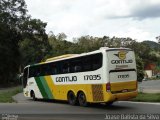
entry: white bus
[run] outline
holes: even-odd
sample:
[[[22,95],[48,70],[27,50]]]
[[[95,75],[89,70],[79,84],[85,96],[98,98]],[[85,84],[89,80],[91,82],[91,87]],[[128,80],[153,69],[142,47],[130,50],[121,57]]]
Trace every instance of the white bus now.
[[[66,100],[72,105],[78,104],[81,106],[87,106],[88,103],[102,103],[111,104],[115,101],[122,100],[127,100],[133,98],[137,96],[137,81],[136,64],[134,52],[130,49],[126,48],[111,48],[103,47],[98,50],[91,52],[79,54],[73,55],[75,54],[69,54],[56,57],[48,59],[45,62],[32,65],[29,65],[24,68],[23,78],[24,96],[28,97],[32,97],[34,100],[39,99],[47,99]]]

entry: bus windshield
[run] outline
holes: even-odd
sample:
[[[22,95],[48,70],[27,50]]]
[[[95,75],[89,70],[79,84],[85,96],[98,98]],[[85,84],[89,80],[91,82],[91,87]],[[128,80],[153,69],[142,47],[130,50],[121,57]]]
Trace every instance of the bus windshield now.
[[[28,67],[24,69],[23,76],[23,88],[25,88],[27,84],[28,72]]]

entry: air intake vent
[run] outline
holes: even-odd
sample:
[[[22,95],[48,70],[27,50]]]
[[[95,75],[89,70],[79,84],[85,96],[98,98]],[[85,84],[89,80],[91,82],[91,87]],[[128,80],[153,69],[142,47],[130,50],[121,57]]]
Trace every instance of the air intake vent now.
[[[104,100],[103,91],[103,86],[100,84],[93,84],[92,87],[93,101],[103,101]]]

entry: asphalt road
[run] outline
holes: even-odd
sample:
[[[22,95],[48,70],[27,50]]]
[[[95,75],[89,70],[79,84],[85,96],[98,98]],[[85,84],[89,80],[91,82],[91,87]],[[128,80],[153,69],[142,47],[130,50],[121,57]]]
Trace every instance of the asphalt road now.
[[[106,106],[102,104],[91,105],[88,107],[72,106],[68,104],[66,103],[68,102],[56,101],[41,101],[43,100],[35,101],[30,100],[32,99],[27,99],[21,94],[19,94],[14,97],[14,99],[18,99],[17,102],[19,103],[0,103],[0,113],[2,116],[2,118],[4,118],[8,115],[12,117],[16,117],[16,115],[18,116],[18,120],[38,120],[36,119],[43,120],[103,120],[107,117],[109,120],[108,115],[116,115],[116,117],[119,117],[119,115],[134,115],[136,114],[151,117],[157,118],[156,120],[160,119],[160,103],[145,103],[127,102],[122,101],[120,102],[116,102],[111,106]],[[122,116],[123,119],[127,120],[129,119]],[[159,114],[158,116],[154,115],[152,114]]]
[[[46,101],[42,100],[36,101],[32,101],[32,99],[26,98],[24,97],[22,93],[20,93],[13,97],[17,102],[18,103],[0,103],[0,119],[5,120],[103,120],[107,119],[110,120],[112,116],[112,120],[119,120],[117,119],[126,120],[140,119],[143,120],[160,120],[160,103],[154,103],[134,102],[124,101],[116,102],[111,106],[106,106],[103,104],[91,104],[91,105],[87,107],[73,106],[69,105],[67,102],[61,101]],[[160,91],[160,80],[158,81],[143,81],[143,82],[139,84],[139,89],[143,92],[151,92],[155,93]],[[137,117],[136,115],[138,115],[138,119]]]

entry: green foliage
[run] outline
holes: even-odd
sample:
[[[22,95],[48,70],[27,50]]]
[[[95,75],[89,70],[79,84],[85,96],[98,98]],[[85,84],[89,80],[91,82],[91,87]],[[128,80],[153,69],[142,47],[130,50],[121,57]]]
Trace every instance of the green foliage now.
[[[20,30],[19,28],[21,24],[23,24],[24,19],[26,18],[26,14],[27,10],[26,9],[26,5],[24,0],[1,0],[0,3],[0,22],[4,24],[9,26],[10,29],[15,29],[20,32],[19,30]]]
[[[132,100],[132,101],[145,102],[160,102],[160,94],[158,93],[139,93],[137,97],[133,99]]]
[[[48,39],[50,47],[51,47],[51,49],[48,53],[45,58],[52,57],[64,54],[69,54],[74,53],[73,48],[74,48],[74,44],[73,43],[66,40],[66,35],[63,33],[61,33],[56,36],[52,34],[53,35],[50,35],[49,39]]]
[[[18,93],[22,92],[22,88],[20,87],[13,87],[15,88],[10,88],[6,89],[5,87],[5,90],[0,90],[0,103],[9,103],[14,102],[14,99],[13,101],[12,96],[16,95]]]
[[[40,20],[34,19],[28,19],[27,22],[26,20],[22,26],[22,36],[23,40],[20,41],[19,44],[21,54],[23,63],[20,65],[24,66],[28,64],[32,64],[38,62],[40,62],[46,55],[50,49],[50,46],[48,41],[48,37],[46,33],[45,32],[46,23],[44,23]]]
[[[160,44],[157,43],[153,41],[144,41],[141,43],[144,43],[148,45],[149,46],[151,46],[149,47],[156,50],[160,50]]]
[[[17,39],[19,38],[16,35],[16,31],[9,29],[4,28],[6,29],[4,29],[0,27],[0,32],[1,30],[0,34],[1,38],[0,43],[0,67],[1,65],[0,69],[0,73],[1,73],[0,77],[0,81],[1,85],[7,84],[15,81],[16,75],[17,72],[19,68],[20,54],[18,48],[18,44],[16,40]]]
[[[144,64],[142,58],[141,58],[138,56],[136,56],[136,60],[137,74],[137,80],[140,82],[142,82],[142,80],[144,77],[144,71],[143,67],[144,69]]]
[[[31,18],[27,13],[26,5],[24,0],[1,0],[0,3],[0,57],[0,74],[1,72],[0,79],[0,87],[3,86],[7,86],[14,83],[14,84],[18,82],[17,79],[17,75],[19,71],[20,66],[24,67],[25,65],[41,61],[46,55],[50,49],[48,38],[47,34],[45,32],[45,28],[47,24],[38,19],[31,19]]]
[[[21,38],[20,30],[20,26],[23,22],[25,17],[26,11],[26,6],[24,1],[22,0],[1,0],[0,3],[0,57],[0,74],[1,72],[0,81],[0,86],[8,85],[11,83],[15,83],[16,77],[16,73],[18,72],[20,60],[20,55],[18,47],[18,43]]]

